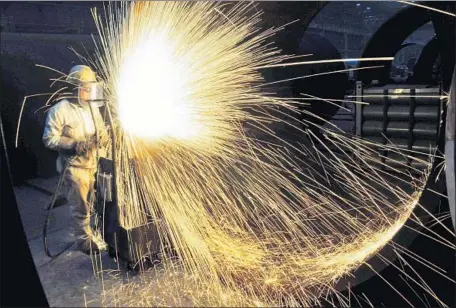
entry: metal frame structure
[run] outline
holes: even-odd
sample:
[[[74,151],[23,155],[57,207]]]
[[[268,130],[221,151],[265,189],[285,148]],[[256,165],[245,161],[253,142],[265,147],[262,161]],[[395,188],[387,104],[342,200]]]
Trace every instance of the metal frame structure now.
[[[355,110],[355,135],[359,138],[365,138],[379,142],[384,145],[392,143],[399,148],[410,151],[410,155],[415,156],[415,152],[420,152],[425,155],[429,154],[429,150],[435,150],[431,140],[436,140],[439,134],[439,125],[441,113],[443,109],[443,103],[440,98],[441,92],[439,87],[432,88],[419,86],[401,88],[397,87],[374,87],[362,88],[362,82],[358,80],[355,92],[357,102],[370,103],[368,105],[357,103]],[[423,167],[418,162],[408,158],[407,167]],[[388,164],[388,150],[383,150],[382,163]]]
[[[101,228],[104,240],[108,246],[108,253],[110,257],[124,262],[127,270],[132,270],[137,271],[145,267],[150,266],[159,259],[160,247],[158,230],[155,224],[158,223],[151,220],[146,224],[131,229],[127,229],[120,225],[119,216],[120,215],[119,200],[122,200],[117,195],[117,186],[114,178],[116,171],[113,161],[105,158],[100,158],[97,179],[97,199],[95,207],[96,212],[100,220],[99,227]],[[112,189],[101,190],[100,182],[105,180],[112,182],[102,187],[109,187],[112,183]],[[109,192],[109,198],[106,197],[106,192]]]

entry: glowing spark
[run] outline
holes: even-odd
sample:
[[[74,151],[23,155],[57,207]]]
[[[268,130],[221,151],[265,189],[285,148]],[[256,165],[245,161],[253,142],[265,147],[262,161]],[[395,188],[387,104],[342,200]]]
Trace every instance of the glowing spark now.
[[[376,58],[357,58],[337,59],[321,60],[307,61],[291,63],[287,63],[281,64],[271,65],[263,67],[255,67],[255,69],[267,68],[278,67],[297,66],[301,65],[318,64],[334,63],[347,62],[351,62],[358,61],[356,62],[377,61],[393,61],[395,57],[378,57]]]
[[[26,102],[28,98],[35,97],[50,95],[54,96],[53,95],[56,93],[44,93],[40,94],[37,94],[25,96],[21,105],[21,108],[18,120],[18,123],[16,133],[16,137],[15,144],[16,148],[18,147],[18,143],[20,126],[23,112],[24,111],[25,103]]]
[[[293,78],[285,79],[268,83],[263,84],[258,87],[265,86],[280,83],[296,80],[303,79],[311,78],[313,77],[331,74],[337,73],[341,73],[346,72],[363,70],[384,67],[382,66],[368,66],[370,67],[353,68],[349,69],[345,69],[328,72],[319,73],[308,75]]]
[[[456,14],[451,13],[446,11],[437,9],[432,7],[423,5],[418,3],[407,1],[396,1],[398,2],[414,6],[419,7],[430,10],[434,11],[447,15],[454,17],[456,17]]]
[[[62,75],[63,76],[67,76],[66,74],[60,71],[55,69],[48,66],[37,64],[35,65],[38,67],[45,68],[52,71],[56,72]]]

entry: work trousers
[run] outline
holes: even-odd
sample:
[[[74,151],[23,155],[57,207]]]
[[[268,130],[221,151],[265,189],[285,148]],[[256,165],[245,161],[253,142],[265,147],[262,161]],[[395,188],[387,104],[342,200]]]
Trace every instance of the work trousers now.
[[[70,208],[72,219],[71,226],[71,230],[77,240],[82,241],[82,240],[93,239],[93,231],[91,227],[91,217],[93,212],[94,196],[94,186],[96,169],[86,169],[77,167],[69,166],[65,174],[65,181],[69,189],[69,194]]]

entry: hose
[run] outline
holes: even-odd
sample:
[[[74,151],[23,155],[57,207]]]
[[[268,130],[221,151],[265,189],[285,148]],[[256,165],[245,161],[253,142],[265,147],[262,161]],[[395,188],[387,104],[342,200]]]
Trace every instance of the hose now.
[[[68,161],[59,179],[59,181],[56,189],[53,195],[52,201],[50,206],[48,210],[47,216],[44,224],[43,231],[43,240],[44,248],[46,255],[52,259],[55,259],[75,244],[76,240],[66,245],[61,251],[54,255],[50,253],[49,249],[47,236],[48,232],[48,227],[53,207],[54,208],[56,200],[57,200],[57,196],[62,186],[65,176],[65,174],[71,162],[75,157],[76,156],[72,156]]]

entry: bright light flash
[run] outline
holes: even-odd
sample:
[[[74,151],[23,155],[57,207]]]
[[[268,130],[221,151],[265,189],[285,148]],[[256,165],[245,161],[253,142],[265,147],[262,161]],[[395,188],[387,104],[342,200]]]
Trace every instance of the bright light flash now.
[[[179,60],[171,42],[163,35],[155,33],[146,33],[135,45],[130,47],[126,54],[120,67],[117,84],[117,100],[119,111],[119,117],[124,130],[137,137],[152,140],[169,138],[188,139],[199,134],[200,131],[187,89],[188,85],[187,71],[185,61]]]

